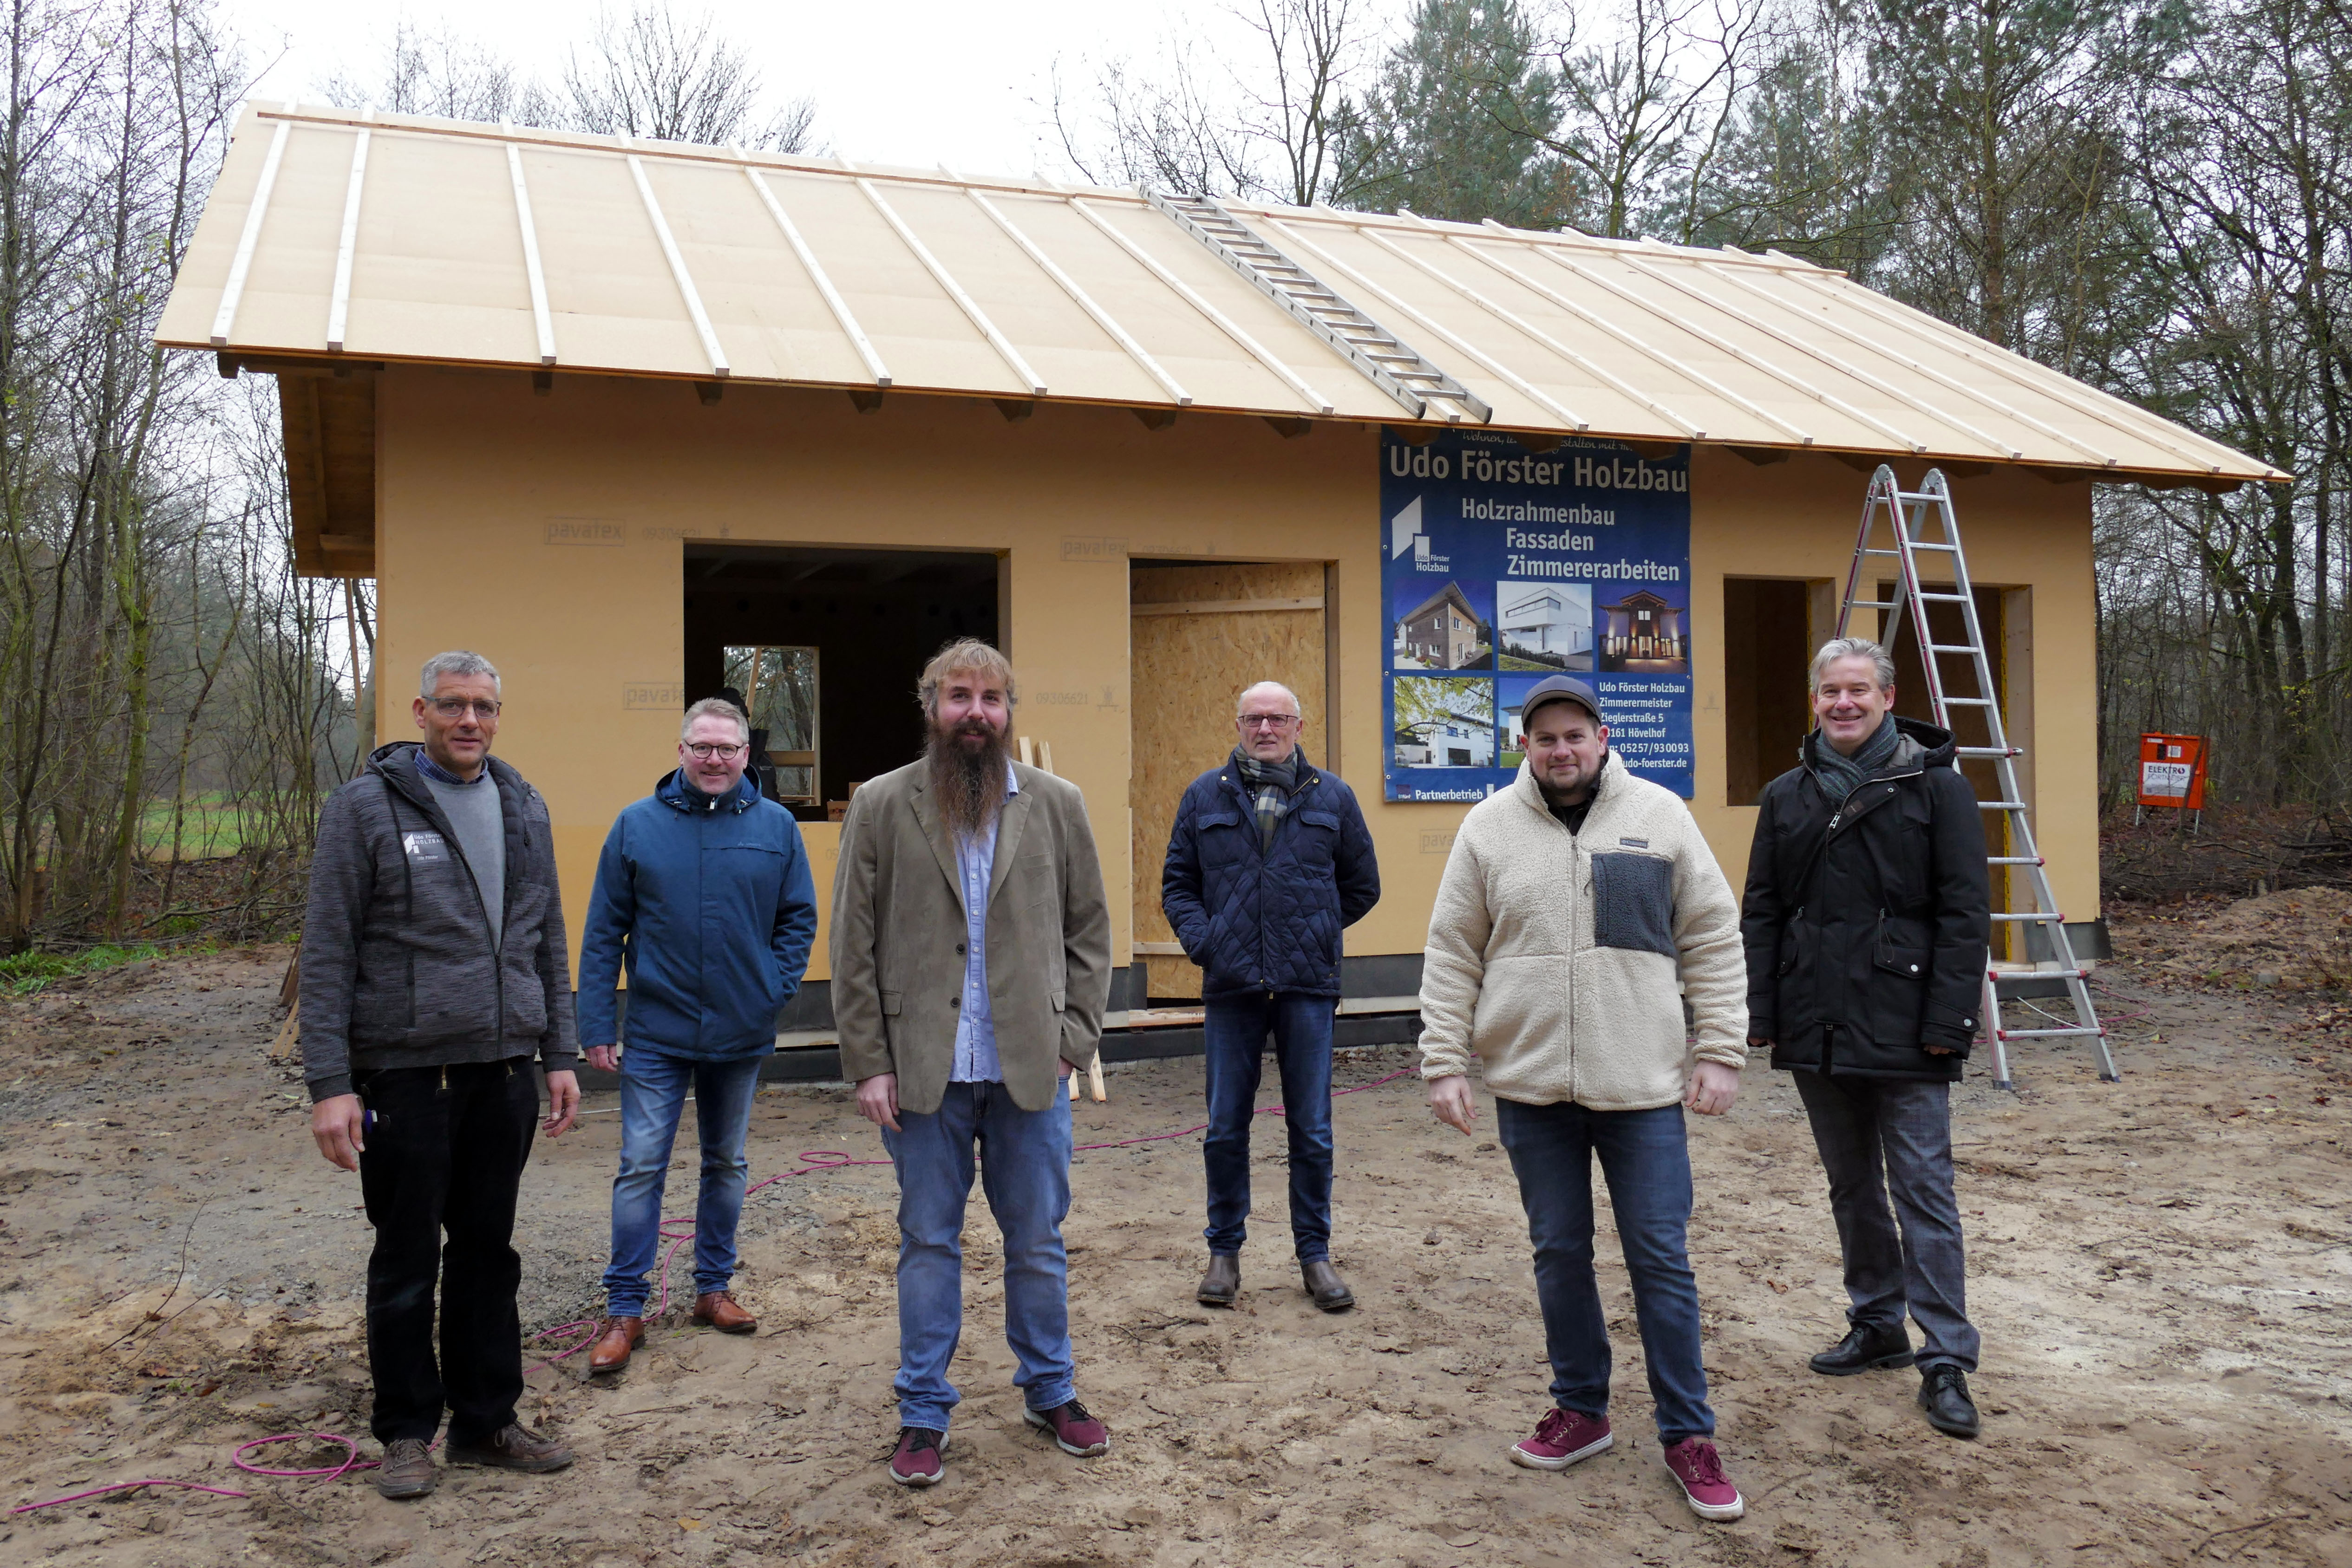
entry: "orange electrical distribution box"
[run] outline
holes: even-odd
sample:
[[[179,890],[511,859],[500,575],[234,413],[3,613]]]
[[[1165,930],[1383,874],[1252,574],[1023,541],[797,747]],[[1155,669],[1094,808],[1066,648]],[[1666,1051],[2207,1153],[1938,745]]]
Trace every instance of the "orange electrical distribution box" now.
[[[2138,802],[2142,807],[2166,807],[2201,811],[2205,773],[2204,739],[2200,737],[2143,733],[2140,745]]]

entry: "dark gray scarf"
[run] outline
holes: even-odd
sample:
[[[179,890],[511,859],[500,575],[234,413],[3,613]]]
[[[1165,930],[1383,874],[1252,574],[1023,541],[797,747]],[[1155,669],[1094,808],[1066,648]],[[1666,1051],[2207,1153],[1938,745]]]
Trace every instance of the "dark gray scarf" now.
[[[1255,820],[1261,834],[1261,852],[1269,849],[1276,831],[1289,808],[1289,797],[1296,788],[1301,758],[1297,749],[1280,763],[1260,763],[1237,747],[1233,757],[1247,790],[1253,797]]]
[[[1863,780],[1892,760],[1901,737],[1893,714],[1885,716],[1880,727],[1850,757],[1839,753],[1817,730],[1809,737],[1812,751],[1812,768],[1818,784],[1833,801],[1842,804]]]

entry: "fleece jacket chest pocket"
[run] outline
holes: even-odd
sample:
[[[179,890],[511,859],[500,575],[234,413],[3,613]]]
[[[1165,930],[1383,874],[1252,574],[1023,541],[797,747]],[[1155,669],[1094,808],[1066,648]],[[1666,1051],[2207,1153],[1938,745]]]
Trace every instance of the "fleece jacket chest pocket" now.
[[[1672,862],[1657,855],[1636,852],[1610,852],[1592,855],[1594,946],[1657,953],[1673,958],[1679,956],[1673,936]]]

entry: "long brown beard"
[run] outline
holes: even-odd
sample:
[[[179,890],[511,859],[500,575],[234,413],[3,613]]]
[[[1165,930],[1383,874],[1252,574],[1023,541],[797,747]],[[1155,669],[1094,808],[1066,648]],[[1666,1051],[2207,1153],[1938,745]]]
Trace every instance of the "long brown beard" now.
[[[994,820],[1004,798],[1010,750],[1009,732],[992,735],[987,745],[975,750],[960,744],[957,732],[942,732],[935,724],[929,732],[926,748],[931,790],[950,830],[959,837],[982,834]]]

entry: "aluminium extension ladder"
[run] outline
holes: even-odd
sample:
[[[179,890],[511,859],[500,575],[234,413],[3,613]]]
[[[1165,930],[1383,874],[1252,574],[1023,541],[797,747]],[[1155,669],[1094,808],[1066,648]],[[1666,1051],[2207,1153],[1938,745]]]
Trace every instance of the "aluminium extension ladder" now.
[[[1958,747],[1958,755],[1991,762],[2000,799],[1979,802],[1982,810],[2000,812],[2008,828],[2007,852],[1988,855],[1990,866],[2021,867],[2031,901],[2027,910],[1992,912],[1991,921],[2041,930],[2051,958],[2005,968],[1988,960],[1981,993],[1985,1031],[1993,1050],[1995,1087],[2014,1089],[2007,1046],[2015,1040],[2084,1037],[2092,1040],[2102,1082],[2119,1082],[2105,1027],[2100,1023],[2048,880],[2017,779],[2014,759],[2023,754],[2006,735],[1948,482],[1940,469],[1930,469],[1917,492],[1904,492],[1891,466],[1881,465],[1873,476],[1839,618],[1841,637],[1857,609],[1882,612],[1881,645],[1893,649],[1908,607],[1917,626],[1923,674],[1936,726],[1952,730],[1954,710],[1969,706],[1982,711],[1990,745]],[[2003,1020],[2004,986],[2041,988],[2061,981],[2071,1018],[2014,990],[2006,998],[2011,1008],[2022,1009],[2030,1027],[2008,1028]],[[1898,568],[1892,601],[1863,598],[1866,569],[1874,559],[1892,560]],[[1957,604],[1965,631],[1962,643],[1937,643],[1928,612],[1937,603]],[[1976,695],[1949,694],[1939,663],[1941,656],[1966,657],[1972,672]],[[1921,557],[1931,558],[1939,580],[1948,566],[1952,591],[1929,590],[1922,585]],[[1883,525],[1892,543],[1875,544]]]
[[[1493,409],[1451,375],[1406,344],[1213,198],[1144,190],[1147,202],[1334,349],[1416,419],[1423,417],[1431,402],[1453,404],[1440,415],[1452,423],[1467,417],[1484,424],[1493,418]]]

